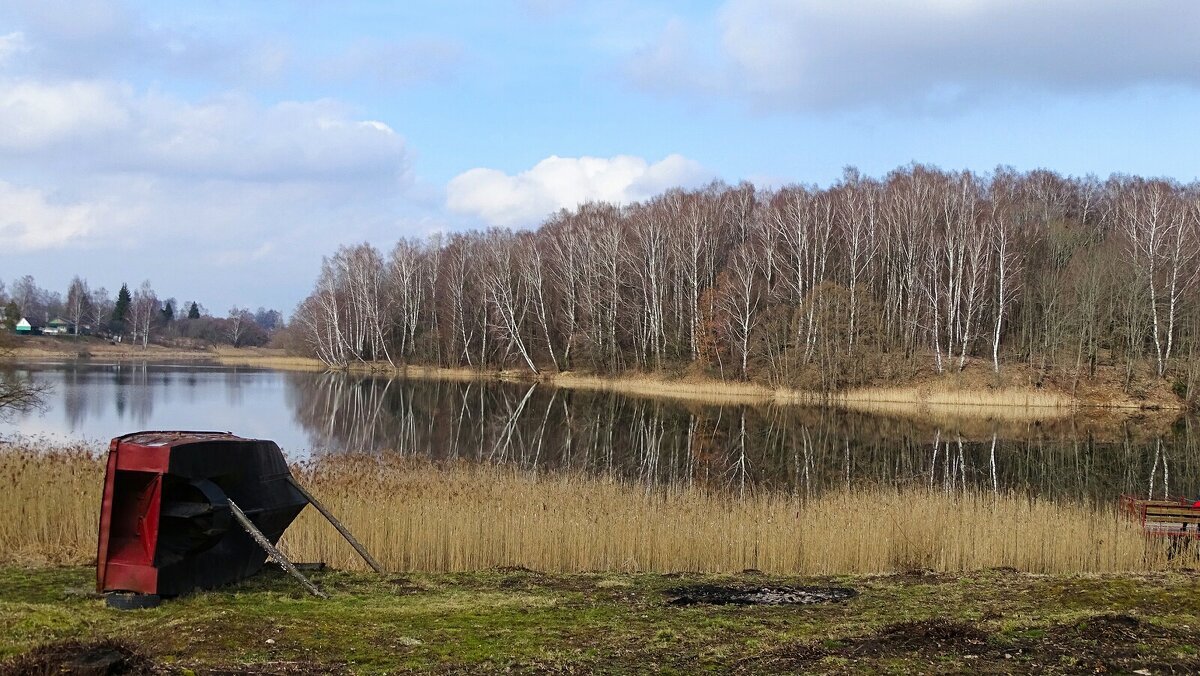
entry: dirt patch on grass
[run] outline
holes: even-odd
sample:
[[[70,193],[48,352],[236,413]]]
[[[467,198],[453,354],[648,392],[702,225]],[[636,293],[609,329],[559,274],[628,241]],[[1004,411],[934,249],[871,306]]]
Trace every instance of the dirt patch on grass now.
[[[72,640],[52,643],[40,646],[24,654],[0,663],[0,673],[36,676],[69,674],[75,676],[131,676],[147,674],[164,674],[168,672],[161,664],[139,652],[135,647],[123,642],[105,639],[97,641],[80,641]]]
[[[686,606],[700,604],[729,605],[803,605],[843,601],[858,596],[857,590],[841,587],[730,586],[710,585],[705,584],[672,589],[665,592],[672,597],[668,603],[677,606]]]
[[[1012,655],[1027,656],[1034,664],[1049,665],[1061,662],[1064,655],[1073,655],[1080,658],[1081,666],[1096,673],[1125,672],[1141,669],[1154,673],[1196,673],[1200,668],[1200,656],[1181,656],[1173,653],[1178,646],[1194,643],[1197,636],[1144,622],[1135,617],[1124,614],[1107,614],[1093,616],[1072,624],[1055,624],[1040,635],[1018,637],[1009,650]]]
[[[938,665],[943,669],[955,664],[970,671],[1018,671],[1034,673],[1126,673],[1145,669],[1152,673],[1197,673],[1200,669],[1200,656],[1181,652],[1178,647],[1195,644],[1200,634],[1187,630],[1176,630],[1150,624],[1126,614],[1106,614],[1089,617],[1074,623],[1061,623],[1042,628],[1032,626],[1007,633],[992,633],[975,624],[938,618],[890,624],[872,633],[854,637],[779,647],[744,664],[745,669],[837,671],[838,665],[855,664],[859,670],[879,660],[902,659],[911,664]]]
[[[866,638],[852,646],[851,655],[889,655],[902,652],[933,653],[955,652],[960,653],[982,648],[987,644],[988,634],[968,624],[935,619],[923,621],[898,623],[886,627],[877,634]]]
[[[890,583],[911,584],[936,584],[953,582],[956,578],[949,574],[945,574],[926,568],[912,568],[880,576],[880,578]]]
[[[841,641],[827,641],[823,643],[802,645],[782,650],[777,657],[798,666],[817,662],[826,657],[833,656],[847,658],[876,658],[915,653],[924,655],[951,654],[964,654],[981,651],[987,646],[988,634],[969,624],[937,619],[887,625],[876,633]]]
[[[165,664],[146,655],[143,651],[129,643],[110,639],[91,641],[68,640],[46,644],[35,648],[24,654],[0,663],[0,674],[28,676],[154,676],[179,673],[185,667],[208,676],[284,676],[318,674],[349,674],[349,670],[344,664],[307,661],[271,661],[246,664],[211,662]]]
[[[276,661],[242,665],[215,665],[209,664],[197,665],[195,673],[201,673],[207,676],[292,676],[321,674],[326,675],[339,675],[352,673],[347,667],[343,665],[306,661]]]
[[[1092,617],[1076,625],[1060,626],[1056,628],[1059,633],[1072,634],[1084,640],[1099,642],[1103,641],[1110,644],[1135,643],[1142,639],[1143,627],[1140,620],[1129,615],[1119,614]]]

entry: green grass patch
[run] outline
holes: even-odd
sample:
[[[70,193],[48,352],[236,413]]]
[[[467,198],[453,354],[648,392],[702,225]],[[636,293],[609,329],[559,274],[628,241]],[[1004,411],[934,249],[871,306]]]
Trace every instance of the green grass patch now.
[[[111,639],[162,668],[179,672],[285,664],[321,671],[377,674],[413,671],[601,671],[623,673],[820,671],[837,673],[1042,670],[1066,673],[1099,665],[1111,671],[1200,671],[1200,577],[1187,573],[1123,576],[1040,576],[988,571],[963,575],[845,577],[812,579],[741,576],[581,574],[546,575],[530,571],[495,570],[469,574],[375,575],[334,571],[313,573],[313,580],[331,595],[329,600],[314,599],[283,575],[271,570],[235,587],[169,600],[156,609],[123,612],[110,609],[91,591],[92,568],[0,568],[0,659],[19,659],[33,650],[80,650],[79,645]],[[844,602],[799,606],[670,606],[668,589],[695,583],[762,585],[833,584],[857,588],[859,596]]]

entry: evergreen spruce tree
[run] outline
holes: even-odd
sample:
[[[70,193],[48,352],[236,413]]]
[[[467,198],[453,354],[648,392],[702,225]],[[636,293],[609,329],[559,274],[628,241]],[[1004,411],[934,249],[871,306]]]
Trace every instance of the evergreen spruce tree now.
[[[125,332],[125,321],[128,314],[131,303],[131,295],[126,284],[123,283],[116,300],[112,314],[110,324],[110,330],[114,333],[120,334]]]
[[[199,319],[201,315],[198,306],[196,302],[193,302],[190,307],[187,315],[188,319]]]
[[[169,299],[164,305],[161,311],[161,314],[164,322],[169,323],[175,319],[175,313],[173,304]]]
[[[3,323],[3,327],[8,330],[15,330],[16,324],[21,318],[21,309],[15,300],[10,300],[5,308],[5,318]]]
[[[112,317],[112,321],[124,322],[128,313],[129,308],[131,304],[131,295],[126,284],[122,284],[113,310]]]

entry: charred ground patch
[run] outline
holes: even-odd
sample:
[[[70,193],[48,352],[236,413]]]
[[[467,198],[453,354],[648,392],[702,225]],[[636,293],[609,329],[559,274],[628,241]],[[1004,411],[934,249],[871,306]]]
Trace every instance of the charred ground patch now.
[[[704,584],[674,588],[666,591],[670,597],[669,604],[677,606],[686,606],[700,604],[725,605],[805,605],[836,602],[848,600],[859,594],[855,589],[845,587],[793,586],[728,585]]]

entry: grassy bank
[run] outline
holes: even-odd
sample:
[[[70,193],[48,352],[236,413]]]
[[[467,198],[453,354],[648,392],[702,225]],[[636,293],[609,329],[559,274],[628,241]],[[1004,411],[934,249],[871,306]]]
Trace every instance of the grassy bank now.
[[[315,359],[290,355],[282,350],[267,348],[235,348],[227,346],[216,346],[185,348],[151,344],[145,347],[130,343],[111,344],[105,340],[89,337],[52,337],[36,336],[19,338],[13,345],[8,360],[18,363],[78,360],[104,362],[148,361],[153,362],[203,362],[234,366],[250,366],[283,370],[326,370],[325,365]]]
[[[549,572],[619,571],[632,572],[729,572],[752,568],[775,574],[883,573],[918,568],[940,571],[968,571],[1000,566],[1038,574],[1161,570],[1168,566],[1161,543],[1146,543],[1136,526],[1119,516],[1114,506],[1059,503],[1011,494],[945,492],[920,486],[837,491],[812,499],[765,492],[737,496],[700,487],[654,488],[573,474],[529,474],[516,469],[462,464],[443,467],[387,456],[383,457],[337,457],[296,469],[300,480],[336,512],[389,570],[435,572],[473,571],[500,566],[521,566]],[[102,462],[83,452],[36,453],[10,449],[0,451],[0,527],[0,562],[75,564],[93,560]],[[363,566],[350,548],[309,509],[284,536],[283,550],[298,560],[319,560],[347,570]]]
[[[1037,576],[996,569],[955,576],[913,572],[887,576],[774,577],[751,573],[719,576],[593,573],[562,576],[508,568],[461,574],[375,575],[330,571],[311,576],[332,597],[326,602],[305,595],[294,582],[271,569],[233,588],[189,596],[147,611],[113,612],[89,592],[95,574],[90,567],[28,568],[0,566],[0,673],[54,673],[81,656],[124,655],[133,673],[256,673],[260,674],[446,672],[591,673],[778,673],[1103,673],[1194,673],[1200,670],[1200,605],[1195,574],[1170,573],[1112,576]],[[799,606],[676,606],[669,603],[678,587],[698,583],[745,585],[836,585],[853,587],[859,595],[845,602]]]

